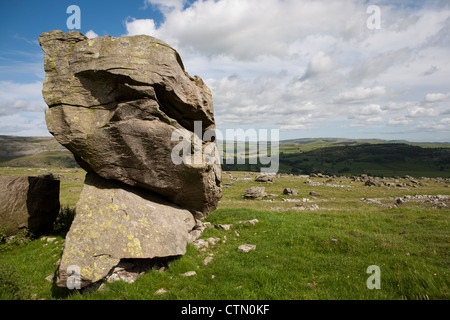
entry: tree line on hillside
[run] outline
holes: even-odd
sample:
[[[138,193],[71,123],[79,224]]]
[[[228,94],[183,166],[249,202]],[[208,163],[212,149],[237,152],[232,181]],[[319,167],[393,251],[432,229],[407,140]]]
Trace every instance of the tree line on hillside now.
[[[342,175],[363,174],[382,176],[394,176],[403,174],[450,177],[450,148],[425,148],[403,144],[390,144],[365,144],[349,146],[336,146],[320,148],[305,152],[294,152],[286,153],[282,151],[279,153],[280,173],[306,174],[319,173]],[[258,171],[264,166],[259,161],[255,164],[237,164],[235,160],[234,164],[223,164],[222,169],[228,171]]]

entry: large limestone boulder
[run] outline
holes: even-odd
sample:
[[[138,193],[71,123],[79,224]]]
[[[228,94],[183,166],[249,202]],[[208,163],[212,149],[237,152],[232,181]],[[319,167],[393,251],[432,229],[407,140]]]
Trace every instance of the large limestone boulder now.
[[[214,142],[209,141],[210,133],[215,130],[211,92],[199,77],[188,75],[177,52],[161,40],[145,35],[116,38],[108,36],[94,39],[89,39],[77,31],[50,31],[38,37],[45,54],[44,64],[46,75],[43,88],[44,99],[50,108],[46,112],[46,119],[49,130],[59,142],[71,151],[80,165],[87,171],[96,173],[105,179],[112,179],[152,191],[189,210],[200,219],[215,209],[221,196],[221,172],[218,153]],[[177,163],[172,160],[174,148],[180,143],[179,139],[173,139],[174,136],[190,137],[199,143],[192,147],[201,156],[194,161]],[[196,130],[195,120],[200,124],[201,129]]]
[[[45,53],[45,77],[43,91],[44,98],[49,107],[46,113],[47,126],[56,139],[73,153],[78,163],[88,172],[76,211],[76,216],[67,235],[63,254],[57,276],[56,284],[63,287],[73,280],[72,273],[79,270],[80,287],[84,287],[107,278],[120,263],[129,259],[150,259],[177,256],[185,253],[190,231],[194,228],[197,218],[202,218],[215,209],[221,196],[221,172],[218,149],[214,141],[215,129],[211,92],[199,77],[191,77],[185,71],[178,53],[164,42],[149,36],[87,38],[79,32],[51,31],[40,36],[39,41]]]
[[[76,208],[76,214],[70,230],[66,237],[64,250],[57,276],[56,285],[65,287],[68,279],[72,274],[74,267],[79,267],[80,287],[84,287],[103,279],[118,265],[121,259],[149,259],[157,257],[167,257],[181,255],[185,253],[188,240],[188,233],[195,225],[195,219],[189,211],[181,208],[165,200],[159,196],[138,188],[132,187],[116,181],[108,180],[100,177],[94,173],[87,173],[85,184]]]
[[[40,235],[51,230],[60,208],[59,194],[60,188],[60,181],[55,179],[52,175],[45,175],[43,176],[8,176],[0,177],[0,227],[4,228],[7,236],[13,235],[27,229],[35,235]]]

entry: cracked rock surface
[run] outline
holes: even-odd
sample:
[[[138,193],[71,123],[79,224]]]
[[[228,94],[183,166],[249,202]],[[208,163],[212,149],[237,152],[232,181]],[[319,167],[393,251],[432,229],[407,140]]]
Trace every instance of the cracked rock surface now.
[[[167,257],[185,254],[188,240],[188,232],[196,225],[195,220],[190,212],[175,205],[154,194],[150,194],[144,190],[128,186],[118,182],[106,180],[93,173],[88,173],[76,210],[76,215],[66,239],[57,279],[57,285],[65,287],[69,275],[65,273],[72,264],[80,267],[81,285],[83,287],[105,278],[111,270],[123,259],[149,259],[157,257]]]

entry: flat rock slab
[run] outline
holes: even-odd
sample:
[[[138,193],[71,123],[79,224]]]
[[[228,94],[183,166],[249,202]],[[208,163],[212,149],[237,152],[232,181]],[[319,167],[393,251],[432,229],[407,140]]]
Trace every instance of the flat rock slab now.
[[[106,180],[93,173],[87,173],[85,184],[76,209],[76,215],[66,239],[64,251],[58,272],[56,284],[61,287],[67,287],[67,279],[72,275],[67,273],[69,266],[77,266],[80,271],[80,286],[84,287],[103,279],[117,266],[121,259],[167,257],[185,254],[188,240],[188,233],[195,225],[195,220],[190,212],[162,199],[160,196],[113,181]]]

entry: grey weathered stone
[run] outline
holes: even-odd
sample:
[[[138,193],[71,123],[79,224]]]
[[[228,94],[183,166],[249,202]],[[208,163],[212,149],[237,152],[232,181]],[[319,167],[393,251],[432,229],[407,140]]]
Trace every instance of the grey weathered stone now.
[[[256,199],[261,198],[267,195],[264,187],[252,187],[247,189],[245,194],[244,197],[247,198],[252,198]]]
[[[285,188],[283,191],[283,194],[286,195],[290,195],[294,196],[298,195],[298,190],[289,188]]]
[[[66,237],[64,250],[58,272],[57,285],[62,287],[66,286],[68,275],[67,270],[70,265],[80,266],[81,286],[84,287],[105,278],[121,259],[146,259],[181,255],[185,253],[188,239],[188,233],[195,226],[195,220],[190,212],[175,205],[148,191],[128,186],[122,183],[104,179],[93,173],[87,173],[85,184],[76,209],[76,215],[69,232]]]
[[[187,272],[186,272],[182,274],[180,274],[180,276],[187,277],[193,276],[197,275],[196,271],[189,271]]]
[[[227,230],[231,230],[229,229],[233,226],[230,224],[217,224],[216,226],[220,228],[220,229]]]
[[[44,66],[46,74],[43,90],[44,99],[49,106],[46,115],[48,129],[60,143],[73,153],[77,161],[88,173],[76,210],[76,216],[67,237],[56,281],[57,286],[66,286],[67,270],[70,266],[80,266],[82,288],[105,278],[116,279],[135,277],[117,266],[122,259],[148,259],[185,254],[187,242],[200,236],[196,230],[192,231],[196,223],[194,218],[203,218],[215,209],[222,193],[219,153],[213,139],[215,127],[211,92],[198,76],[191,77],[185,70],[180,57],[175,50],[160,40],[145,35],[130,37],[114,38],[109,36],[89,39],[77,31],[63,32],[57,30],[41,34],[39,41],[45,53]],[[183,160],[175,161],[174,156]]]
[[[195,229],[189,232],[188,243],[191,243],[198,239],[201,235],[202,235],[203,231],[202,229]]]
[[[365,186],[373,186],[380,187],[384,186],[384,182],[379,181],[372,179],[370,179],[365,182]]]
[[[260,175],[259,175],[255,177],[255,181],[260,182],[265,182],[272,183],[273,181],[273,176],[271,176],[262,174]]]
[[[209,242],[207,240],[203,239],[197,239],[193,241],[192,244],[198,249],[208,248],[209,246]]]
[[[27,229],[35,235],[40,235],[51,230],[60,208],[59,194],[60,188],[60,181],[55,179],[51,174],[42,176],[10,176],[0,177],[0,226],[4,228],[7,236],[13,235]]]
[[[244,252],[245,253],[256,249],[256,245],[248,244],[243,244],[238,247],[238,251],[240,252]]]
[[[238,223],[248,223],[254,225],[259,222],[259,220],[255,218],[256,219],[244,220],[246,221],[241,221]]]
[[[161,288],[157,290],[154,292],[154,295],[163,295],[167,293],[168,292],[167,289],[163,288]]]
[[[163,261],[159,261],[159,259],[125,259],[120,261],[118,265],[113,268],[106,278],[106,282],[124,281],[128,283],[132,283],[136,281],[139,276],[152,269],[161,270],[165,269]]]
[[[45,53],[44,65],[46,74],[43,89],[44,99],[50,108],[45,112],[48,129],[62,145],[71,151],[80,165],[89,172],[95,172],[103,178],[116,180],[155,192],[192,212],[198,217],[203,217],[215,209],[221,196],[221,171],[218,153],[215,142],[210,142],[209,136],[202,140],[204,132],[214,132],[215,127],[211,92],[200,77],[188,75],[177,52],[161,40],[145,35],[116,38],[109,36],[89,39],[77,31],[63,32],[58,30],[40,34],[39,41]],[[181,141],[172,139],[173,134],[178,137],[188,137],[200,143],[195,147],[200,156],[194,164],[185,163],[177,164],[172,161],[172,151]],[[201,130],[194,132],[196,120],[201,122]]]

